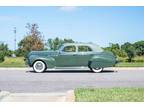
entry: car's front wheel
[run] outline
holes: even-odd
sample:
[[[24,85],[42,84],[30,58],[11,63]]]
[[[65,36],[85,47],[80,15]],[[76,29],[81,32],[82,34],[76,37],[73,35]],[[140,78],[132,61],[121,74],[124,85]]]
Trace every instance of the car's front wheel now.
[[[46,64],[42,61],[36,61],[35,63],[34,61],[33,67],[34,71],[38,73],[41,73],[45,71],[46,69]]]
[[[90,68],[93,72],[98,73],[102,72],[103,70],[103,68],[99,68],[101,67],[97,68]]]

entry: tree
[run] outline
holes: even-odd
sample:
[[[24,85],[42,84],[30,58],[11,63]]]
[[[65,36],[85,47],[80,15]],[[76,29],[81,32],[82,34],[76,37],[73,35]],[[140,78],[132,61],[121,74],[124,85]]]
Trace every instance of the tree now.
[[[135,48],[133,46],[129,46],[126,52],[127,52],[128,58],[128,62],[132,62],[132,58],[134,58],[135,54]]]
[[[67,43],[73,43],[75,42],[71,39],[61,39],[57,37],[54,39],[48,39],[47,44],[46,44],[49,50],[58,50],[58,49],[62,44]]]
[[[57,36],[55,39],[48,39],[47,43],[48,49],[52,50],[56,50],[60,47],[59,46],[63,44],[63,40],[58,38]]]
[[[120,45],[117,43],[115,44],[111,43],[111,48],[114,49],[120,49]]]
[[[114,55],[121,57],[126,57],[127,55],[125,51],[121,49],[119,44],[117,43],[115,44],[111,43],[110,45],[112,46],[104,48],[105,50],[113,52]]]
[[[4,57],[7,56],[11,56],[12,53],[11,52],[8,48],[8,45],[3,43],[0,43],[0,62],[3,62],[4,61]]]
[[[1,50],[0,52],[0,62],[3,62],[4,61],[4,57],[5,57],[3,52]]]
[[[26,56],[28,52],[32,51],[33,50],[37,50],[35,51],[42,50],[44,49],[44,45],[43,40],[41,34],[41,32],[37,29],[39,28],[37,24],[29,24],[29,22],[26,26],[26,27],[28,30],[27,35],[18,43],[18,47],[19,47],[17,51],[17,55],[22,56]]]
[[[131,43],[127,42],[125,43],[120,47],[127,53],[128,58],[128,62],[131,62],[132,60],[135,56],[135,49],[133,45]]]
[[[132,46],[132,44],[128,42],[124,43],[122,46],[121,44],[121,49],[125,51],[127,50],[129,46]]]
[[[140,56],[144,55],[144,41],[137,41],[139,42],[135,42],[134,45],[134,46],[136,50],[136,54],[139,56]]]

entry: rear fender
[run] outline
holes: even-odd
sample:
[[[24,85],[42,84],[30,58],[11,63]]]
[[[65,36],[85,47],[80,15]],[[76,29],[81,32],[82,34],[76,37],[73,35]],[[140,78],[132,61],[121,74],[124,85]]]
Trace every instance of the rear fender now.
[[[91,64],[89,64],[91,68],[95,68],[100,67],[102,68],[107,67],[112,67],[115,63],[115,61],[111,58],[109,58],[101,56],[95,56],[91,58],[90,63]]]

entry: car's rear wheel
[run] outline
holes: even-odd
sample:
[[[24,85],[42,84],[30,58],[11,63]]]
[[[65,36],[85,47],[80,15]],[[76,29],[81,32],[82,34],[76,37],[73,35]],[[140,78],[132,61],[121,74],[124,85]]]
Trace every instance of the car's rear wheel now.
[[[37,60],[39,61],[34,62],[33,67],[34,71],[38,73],[41,73],[45,71],[46,69],[46,65],[43,61]]]
[[[97,67],[99,68],[89,68],[95,73],[99,73],[103,71],[103,68]]]

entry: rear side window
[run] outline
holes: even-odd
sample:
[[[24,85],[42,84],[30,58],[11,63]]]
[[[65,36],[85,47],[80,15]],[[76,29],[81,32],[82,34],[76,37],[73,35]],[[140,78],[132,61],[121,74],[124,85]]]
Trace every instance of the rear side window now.
[[[76,52],[76,47],[72,45],[73,46],[68,46],[64,47],[63,51],[66,52]]]
[[[88,52],[93,50],[88,46],[78,46],[78,52]]]

